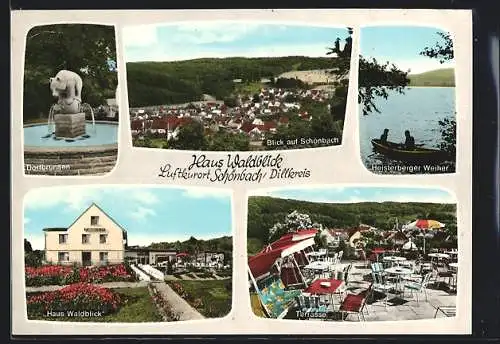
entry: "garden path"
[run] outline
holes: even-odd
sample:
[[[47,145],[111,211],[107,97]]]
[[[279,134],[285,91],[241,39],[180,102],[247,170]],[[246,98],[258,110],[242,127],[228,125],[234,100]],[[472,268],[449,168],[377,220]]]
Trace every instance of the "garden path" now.
[[[195,309],[186,301],[181,297],[168,285],[164,282],[153,282],[156,288],[161,294],[163,299],[167,302],[170,307],[172,312],[178,316],[179,320],[189,320],[204,319],[204,316]]]

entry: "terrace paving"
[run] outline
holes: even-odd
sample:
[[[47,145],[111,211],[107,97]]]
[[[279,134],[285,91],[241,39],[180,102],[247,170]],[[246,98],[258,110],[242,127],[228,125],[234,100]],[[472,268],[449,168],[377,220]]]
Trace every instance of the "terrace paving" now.
[[[366,306],[364,315],[365,321],[393,321],[441,318],[447,316],[441,312],[436,312],[439,307],[456,307],[456,292],[448,289],[445,283],[439,284],[431,280],[431,284],[427,287],[427,302],[423,291],[419,296],[419,302],[416,301],[415,294],[412,297],[411,293],[407,290],[404,296],[389,294],[386,308],[385,306],[385,294],[374,291],[372,300],[368,301]],[[356,294],[369,286],[371,278],[371,269],[368,267],[364,267],[362,262],[353,262],[349,275],[347,288],[348,292]],[[292,308],[285,317],[285,319],[296,319],[296,310]],[[357,315],[353,314],[344,318],[344,321],[358,321]],[[332,317],[336,320],[341,320],[339,315]],[[342,265],[347,265],[351,262],[343,261]],[[324,319],[315,319],[309,321],[321,321]],[[338,298],[334,300],[338,305]]]

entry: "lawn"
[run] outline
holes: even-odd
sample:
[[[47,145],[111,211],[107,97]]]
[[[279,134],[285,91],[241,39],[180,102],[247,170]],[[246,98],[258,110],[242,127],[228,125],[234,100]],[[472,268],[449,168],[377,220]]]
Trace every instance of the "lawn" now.
[[[179,281],[168,281],[167,283],[172,287],[174,291],[179,292],[175,285],[176,284],[180,285],[183,289],[182,296],[185,300],[206,317],[211,318],[223,317],[229,313],[231,309],[232,297],[232,282],[230,278],[226,280],[217,280],[189,281],[185,280]]]
[[[75,321],[78,322],[121,322],[125,323],[140,322],[160,322],[162,319],[155,306],[147,288],[148,287],[140,287],[136,288],[121,288],[113,289],[114,292],[118,293],[123,303],[117,312],[100,317],[32,317],[28,315],[28,319],[33,320]]]
[[[261,88],[265,87],[264,86],[261,82],[250,82],[248,83],[238,84],[236,87],[236,93],[253,95],[254,94],[260,92]]]

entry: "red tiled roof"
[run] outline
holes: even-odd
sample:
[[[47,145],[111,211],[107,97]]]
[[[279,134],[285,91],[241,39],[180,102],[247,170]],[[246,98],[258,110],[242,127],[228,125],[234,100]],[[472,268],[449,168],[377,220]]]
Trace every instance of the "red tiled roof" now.
[[[272,121],[266,121],[262,124],[264,125],[260,125],[256,126],[261,130],[264,131],[268,131],[272,129],[275,129],[277,126],[276,122]]]
[[[143,124],[142,120],[132,120],[131,123],[131,130],[141,130],[143,126]]]
[[[289,122],[289,118],[287,117],[283,117],[285,116],[281,117],[280,116],[279,123],[284,124],[288,123]]]
[[[255,125],[250,122],[244,122],[240,128],[243,132],[248,133],[255,128]]]

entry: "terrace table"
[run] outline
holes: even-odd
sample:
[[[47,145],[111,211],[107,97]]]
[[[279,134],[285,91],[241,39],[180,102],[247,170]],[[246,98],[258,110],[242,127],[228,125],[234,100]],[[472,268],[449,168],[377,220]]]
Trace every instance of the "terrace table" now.
[[[397,264],[402,261],[406,261],[406,259],[405,257],[395,256],[387,256],[382,259],[385,261],[386,261]]]
[[[431,262],[433,258],[437,259],[438,261],[442,259],[448,259],[451,257],[447,254],[441,253],[431,253],[427,255],[430,257],[431,257]]]
[[[335,304],[334,300],[333,295],[343,289],[344,285],[344,281],[335,279],[317,279],[302,292],[307,293],[318,295],[329,295],[331,302],[333,310],[335,310]],[[329,283],[329,286],[324,286],[325,283]]]
[[[323,261],[317,260],[319,261],[314,261],[305,266],[304,265],[304,269],[311,270],[313,271],[315,275],[320,275],[325,272],[328,271],[331,263],[329,262]]]
[[[413,273],[412,269],[405,268],[396,266],[395,267],[391,267],[384,270],[387,274],[395,275],[397,276],[396,289],[400,290],[399,289],[401,277],[405,275],[410,275]]]
[[[458,257],[458,251],[453,250],[451,251],[446,251],[446,255],[447,253],[451,258],[452,259],[457,259]]]

